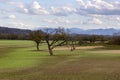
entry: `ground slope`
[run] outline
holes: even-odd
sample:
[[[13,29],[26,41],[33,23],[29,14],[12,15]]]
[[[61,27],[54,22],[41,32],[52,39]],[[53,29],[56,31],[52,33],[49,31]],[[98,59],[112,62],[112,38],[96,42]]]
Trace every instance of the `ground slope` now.
[[[93,46],[88,48],[89,47],[79,47],[78,50],[72,52],[71,53],[69,49],[59,48],[58,48],[54,51],[55,55],[56,56],[49,56],[47,49],[45,44],[40,47],[41,51],[38,52],[35,50],[34,43],[30,41],[3,41],[5,40],[1,41],[0,42],[0,80],[120,80],[120,66],[119,61],[120,63],[120,51],[118,50],[108,50],[97,46],[97,47]],[[95,49],[97,48],[102,48],[100,49]]]

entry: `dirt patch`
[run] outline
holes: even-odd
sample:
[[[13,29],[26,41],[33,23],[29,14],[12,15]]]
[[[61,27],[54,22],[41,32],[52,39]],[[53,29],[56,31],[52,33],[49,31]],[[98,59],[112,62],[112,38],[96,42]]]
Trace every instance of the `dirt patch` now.
[[[76,47],[77,50],[81,50],[92,49],[98,48],[102,48],[104,46],[84,46],[80,47]],[[55,50],[70,50],[72,48],[68,47],[59,47],[57,48],[53,49]]]
[[[120,54],[120,50],[103,50],[101,51],[92,51],[92,53],[109,53],[116,54]]]

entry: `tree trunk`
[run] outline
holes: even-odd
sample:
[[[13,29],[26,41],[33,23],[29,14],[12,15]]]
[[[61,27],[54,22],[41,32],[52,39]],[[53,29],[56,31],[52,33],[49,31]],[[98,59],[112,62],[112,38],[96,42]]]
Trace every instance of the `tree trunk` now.
[[[46,39],[46,40],[48,47],[49,52],[50,56],[53,56],[53,52],[50,44],[48,39]]]
[[[72,41],[71,47],[71,51],[75,50],[76,49],[75,46],[74,42]]]
[[[37,51],[39,51],[39,43],[37,43]]]
[[[53,52],[50,46],[48,46],[49,52],[51,57],[52,55],[53,57]]]
[[[73,51],[73,47],[71,45],[71,51]]]
[[[76,49],[74,43],[73,46],[73,50],[75,50]]]

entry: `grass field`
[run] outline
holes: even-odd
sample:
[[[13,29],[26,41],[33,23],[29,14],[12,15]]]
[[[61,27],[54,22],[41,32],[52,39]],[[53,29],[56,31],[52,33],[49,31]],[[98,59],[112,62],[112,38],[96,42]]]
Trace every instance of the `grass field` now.
[[[34,42],[29,41],[5,40],[0,40],[0,80],[120,80],[120,46],[109,46],[107,45],[104,47],[94,48],[88,48],[84,46],[82,46],[86,48],[79,47],[81,48],[77,48],[79,49],[72,52],[71,53],[69,49],[60,48],[60,47],[55,50],[54,53],[56,55],[52,56],[49,56],[46,45],[44,44],[40,46],[41,51],[37,52],[35,46]]]

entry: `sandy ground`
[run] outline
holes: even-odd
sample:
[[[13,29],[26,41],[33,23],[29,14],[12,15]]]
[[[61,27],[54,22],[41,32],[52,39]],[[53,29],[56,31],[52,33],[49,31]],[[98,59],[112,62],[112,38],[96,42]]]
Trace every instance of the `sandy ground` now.
[[[102,50],[100,51],[92,51],[92,53],[109,53],[116,54],[120,54],[120,50]]]
[[[98,51],[91,51],[91,53],[113,53],[116,54],[114,53],[119,54],[120,52],[120,50],[100,50]],[[76,47],[77,50],[88,50],[97,48],[101,48],[105,46],[82,46],[80,47]],[[70,50],[72,48],[68,47],[58,47],[53,50]]]
[[[77,51],[78,49],[82,50],[89,49],[102,48],[104,46],[83,46],[79,47],[76,47]],[[53,50],[70,50],[72,48],[68,47],[58,47]]]

